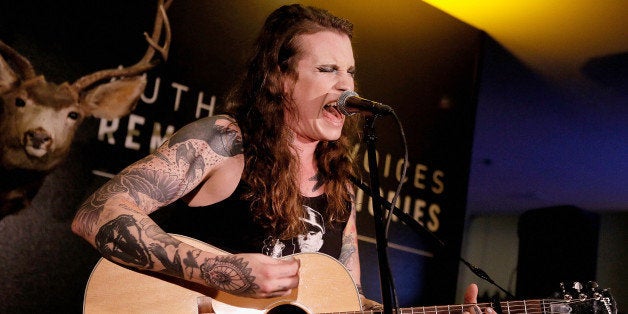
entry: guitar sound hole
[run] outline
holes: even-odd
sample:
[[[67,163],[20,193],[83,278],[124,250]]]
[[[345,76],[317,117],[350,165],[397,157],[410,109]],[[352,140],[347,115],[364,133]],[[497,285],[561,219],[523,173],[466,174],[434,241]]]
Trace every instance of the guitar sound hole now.
[[[289,304],[284,304],[273,308],[266,313],[271,314],[306,314],[307,312],[301,308],[297,306]]]

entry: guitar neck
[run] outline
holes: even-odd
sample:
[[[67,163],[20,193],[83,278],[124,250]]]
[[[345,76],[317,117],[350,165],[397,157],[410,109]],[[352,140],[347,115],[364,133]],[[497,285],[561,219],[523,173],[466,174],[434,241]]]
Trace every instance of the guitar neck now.
[[[496,307],[495,304],[487,303],[469,304],[449,305],[431,306],[404,308],[400,309],[399,313],[404,314],[454,314],[466,312],[474,313],[473,308],[477,309],[483,313],[482,309],[489,307],[496,309],[499,313],[510,314],[538,314],[561,313],[570,313],[569,306],[566,306],[564,300],[537,299],[538,300],[506,301],[500,302],[499,307]],[[354,313],[383,313],[380,311],[357,311],[353,312],[338,312],[347,314]]]

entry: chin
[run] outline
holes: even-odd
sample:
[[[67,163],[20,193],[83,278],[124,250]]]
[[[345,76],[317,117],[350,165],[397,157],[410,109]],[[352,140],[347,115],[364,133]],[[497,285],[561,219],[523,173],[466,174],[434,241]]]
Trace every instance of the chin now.
[[[326,139],[322,141],[324,142],[334,142],[338,140],[340,138],[329,138],[331,139]]]
[[[322,138],[327,141],[334,141],[339,139],[342,135],[342,128],[335,128],[330,130],[329,128],[324,130],[320,133]]]
[[[326,136],[322,136],[322,141],[336,141],[341,137],[341,133],[339,132],[338,134],[334,134],[330,135],[329,134]]]

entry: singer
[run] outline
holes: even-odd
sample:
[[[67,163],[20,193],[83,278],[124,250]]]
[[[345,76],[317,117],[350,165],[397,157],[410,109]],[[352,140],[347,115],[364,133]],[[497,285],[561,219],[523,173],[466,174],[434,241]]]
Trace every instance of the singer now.
[[[351,42],[353,26],[350,22],[321,9],[287,4],[269,15],[258,37],[245,74],[230,94],[224,114],[198,120],[187,125],[178,131],[153,153],[127,167],[85,200],[73,219],[72,230],[91,244],[107,259],[135,268],[165,274],[237,295],[253,298],[268,298],[288,295],[299,285],[299,262],[290,254],[317,250],[337,258],[348,270],[360,290],[360,267],[354,205],[350,177],[354,171],[349,149],[357,122],[338,111],[338,99],[342,93],[354,89],[355,64]],[[233,254],[218,255],[181,242],[168,233],[184,234],[219,247]],[[148,215],[167,206],[175,208],[161,227]],[[361,293],[359,297],[363,310],[382,308],[378,303],[368,299]],[[475,302],[476,291],[470,290],[468,302]]]

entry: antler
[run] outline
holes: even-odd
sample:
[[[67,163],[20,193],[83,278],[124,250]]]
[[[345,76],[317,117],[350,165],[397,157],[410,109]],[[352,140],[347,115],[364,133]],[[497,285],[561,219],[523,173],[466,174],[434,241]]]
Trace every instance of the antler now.
[[[15,73],[18,75],[24,80],[27,80],[36,76],[36,73],[31,63],[24,57],[12,48],[1,41],[0,42],[0,52],[6,56],[7,62],[13,63],[16,67],[19,73]],[[0,59],[2,59],[1,55]]]
[[[171,39],[171,33],[170,24],[166,12],[173,0],[168,0],[164,5],[164,0],[159,0],[158,3],[152,37],[149,37],[145,31],[144,35],[149,45],[144,57],[137,63],[129,67],[114,69],[108,69],[95,72],[80,78],[73,83],[72,87],[78,92],[90,86],[99,81],[110,78],[122,76],[133,76],[144,72],[156,66],[159,60],[153,60],[154,53],[158,51],[163,59],[167,60]],[[161,37],[162,28],[165,29],[165,37],[163,47],[158,44]]]

